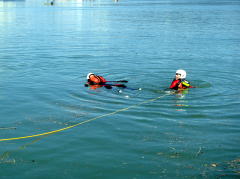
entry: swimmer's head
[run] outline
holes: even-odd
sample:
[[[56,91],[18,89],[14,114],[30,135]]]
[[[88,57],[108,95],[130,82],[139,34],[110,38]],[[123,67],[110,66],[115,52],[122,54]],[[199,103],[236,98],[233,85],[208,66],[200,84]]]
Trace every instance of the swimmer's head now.
[[[90,79],[90,76],[95,74],[93,73],[88,73],[87,78],[86,76],[87,80]]]
[[[176,71],[176,76],[179,76],[180,79],[185,79],[186,77],[186,71],[181,69],[180,69]]]

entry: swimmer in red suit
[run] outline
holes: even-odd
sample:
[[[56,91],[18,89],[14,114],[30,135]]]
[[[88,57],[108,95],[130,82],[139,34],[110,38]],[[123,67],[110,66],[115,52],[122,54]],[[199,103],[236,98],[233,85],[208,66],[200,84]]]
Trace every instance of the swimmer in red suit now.
[[[169,88],[172,89],[177,90],[181,90],[189,88],[193,88],[190,84],[185,78],[186,78],[186,71],[181,69],[180,69],[176,71],[176,73],[175,77],[172,82]]]
[[[106,79],[101,76],[96,75],[93,73],[89,73],[87,76],[88,83],[91,85],[97,84],[100,85],[105,84],[107,82]]]

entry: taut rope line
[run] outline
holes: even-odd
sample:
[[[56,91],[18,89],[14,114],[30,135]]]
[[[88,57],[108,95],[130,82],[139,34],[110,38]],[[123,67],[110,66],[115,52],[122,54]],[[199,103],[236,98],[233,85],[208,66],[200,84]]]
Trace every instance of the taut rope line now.
[[[169,95],[169,93],[161,96],[159,96],[159,97],[144,101],[140,103],[132,105],[128,107],[117,110],[113,112],[109,113],[99,116],[81,122],[67,127],[56,130],[51,131],[43,133],[32,135],[27,136],[17,137],[10,138],[0,139],[0,141],[9,141],[22,139],[38,137],[38,136],[42,136],[56,133],[73,128],[80,125],[91,122],[100,118],[107,117],[105,116],[110,116],[117,113],[122,112],[134,107],[139,106],[143,104],[152,102],[164,97],[164,96]]]

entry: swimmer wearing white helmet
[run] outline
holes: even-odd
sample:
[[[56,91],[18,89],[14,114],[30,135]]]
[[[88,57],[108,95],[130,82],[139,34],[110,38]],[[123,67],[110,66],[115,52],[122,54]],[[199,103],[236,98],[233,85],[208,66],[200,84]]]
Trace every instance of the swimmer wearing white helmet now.
[[[180,69],[176,71],[176,73],[175,77],[172,82],[169,88],[172,89],[179,90],[188,88],[192,88],[192,87],[186,79],[185,80],[187,73],[186,75],[186,71],[182,69]]]
[[[88,73],[86,79],[87,77],[87,81],[89,79],[91,75],[94,75],[94,73]]]
[[[92,85],[97,84],[105,84],[107,82],[106,79],[101,76],[96,75],[93,73],[88,73],[87,77],[86,77],[88,81],[88,83]]]

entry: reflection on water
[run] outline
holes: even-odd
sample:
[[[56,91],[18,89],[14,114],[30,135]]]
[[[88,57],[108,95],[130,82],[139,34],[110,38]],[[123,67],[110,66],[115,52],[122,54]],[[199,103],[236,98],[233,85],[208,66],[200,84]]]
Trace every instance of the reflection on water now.
[[[0,164],[8,164],[25,163],[31,163],[36,161],[34,159],[32,160],[25,161],[17,159],[14,158],[14,152],[15,153],[16,153],[22,150],[25,150],[27,147],[36,143],[42,139],[48,137],[46,136],[41,136],[43,137],[39,137],[28,143],[22,145],[16,149],[12,151],[6,151],[0,155]],[[10,155],[12,155],[13,153],[13,156]]]
[[[24,0],[2,0],[0,1],[7,2],[11,2],[9,1],[13,2],[22,1],[26,1]]]
[[[0,3],[0,7],[17,7],[18,5],[22,5],[23,1],[25,4],[25,0],[1,0]]]
[[[55,6],[53,5],[60,6],[67,6],[82,7],[83,5],[83,3],[88,1],[91,2],[91,0],[47,0],[45,3],[45,5],[50,5]]]
[[[23,3],[21,2],[26,0],[3,0],[1,1],[0,2],[0,8],[7,7],[18,7],[16,6],[20,4],[17,2],[19,2]]]

